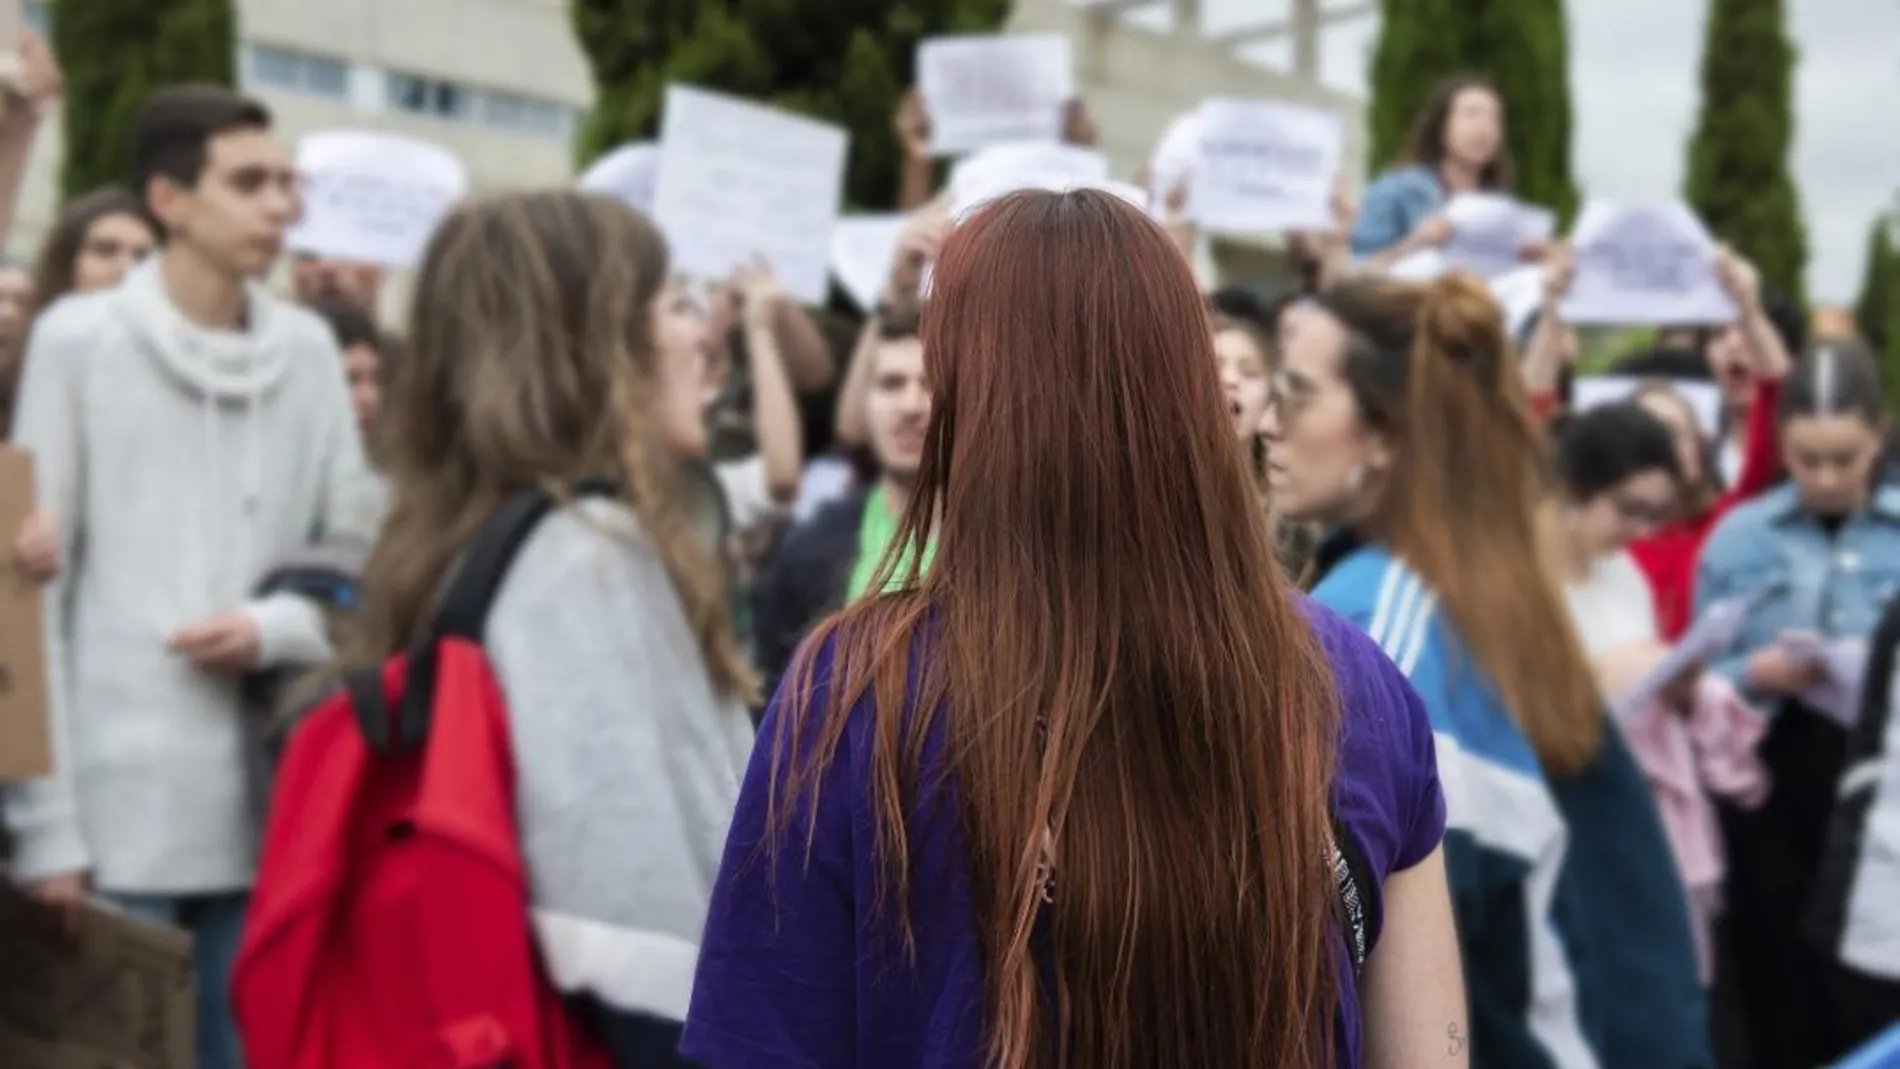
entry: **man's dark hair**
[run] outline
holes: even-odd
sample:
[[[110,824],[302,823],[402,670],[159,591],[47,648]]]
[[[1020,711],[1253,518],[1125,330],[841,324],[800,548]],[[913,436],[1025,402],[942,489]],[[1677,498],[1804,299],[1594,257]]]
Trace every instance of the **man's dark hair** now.
[[[153,177],[164,176],[186,189],[197,186],[207,161],[210,140],[235,130],[269,130],[272,122],[269,110],[260,102],[220,86],[194,83],[161,87],[146,98],[133,122],[131,138],[132,188],[142,199]]]
[[[354,303],[337,296],[323,295],[308,302],[306,306],[327,323],[335,337],[339,350],[346,351],[358,345],[367,345],[381,354],[383,340],[374,322],[369,315]]]
[[[922,315],[922,303],[915,300],[903,299],[886,303],[879,309],[879,341],[900,341],[915,338],[920,335]]]

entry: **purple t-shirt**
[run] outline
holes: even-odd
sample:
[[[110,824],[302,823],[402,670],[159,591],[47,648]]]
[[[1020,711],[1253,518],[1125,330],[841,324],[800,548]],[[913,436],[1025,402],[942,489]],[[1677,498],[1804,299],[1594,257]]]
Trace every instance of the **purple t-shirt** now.
[[[956,807],[921,799],[911,827],[914,959],[907,962],[892,931],[891,915],[874,912],[880,871],[873,848],[875,821],[868,778],[872,715],[867,700],[856,709],[820,793],[809,865],[802,831],[794,830],[774,864],[764,846],[777,700],[769,711],[741,793],[710,910],[681,1052],[710,1069],[981,1069],[984,987]],[[1323,607],[1307,601],[1302,607],[1330,656],[1343,701],[1343,733],[1334,809],[1359,846],[1372,883],[1364,910],[1368,945],[1375,945],[1382,920],[1382,884],[1387,874],[1415,865],[1434,851],[1444,832],[1445,814],[1427,713],[1400,672],[1368,637]],[[1360,1005],[1350,980],[1341,986],[1341,1024],[1347,1045],[1340,1069],[1361,1065]],[[828,678],[830,650],[821,651],[816,676],[821,688]]]

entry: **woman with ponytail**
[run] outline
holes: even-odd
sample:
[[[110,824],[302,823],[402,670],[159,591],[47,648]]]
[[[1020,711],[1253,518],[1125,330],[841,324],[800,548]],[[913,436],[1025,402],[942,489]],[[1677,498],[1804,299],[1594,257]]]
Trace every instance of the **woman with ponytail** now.
[[[980,210],[948,235],[922,325],[933,410],[917,484],[873,588],[809,639],[765,716],[717,882],[682,1051],[710,1069],[1051,1069],[1463,1067],[1468,1033],[1438,844],[1443,815],[1429,726],[1410,688],[1361,633],[1289,589],[1273,562],[1266,521],[1222,403],[1207,316],[1190,272],[1160,227],[1110,194],[1014,193]],[[929,538],[936,556],[926,571],[914,550]]]
[[[1471,1003],[1473,1066],[1578,1069],[1707,1066],[1706,1021],[1683,894],[1643,777],[1603,711],[1594,678],[1557,582],[1547,516],[1548,469],[1496,303],[1477,279],[1453,274],[1424,289],[1378,280],[1348,281],[1295,312],[1267,413],[1269,476],[1276,506],[1292,518],[1322,523],[1335,531],[1320,553],[1316,598],[1368,631],[1416,687],[1431,717],[1448,798],[1447,860]]]

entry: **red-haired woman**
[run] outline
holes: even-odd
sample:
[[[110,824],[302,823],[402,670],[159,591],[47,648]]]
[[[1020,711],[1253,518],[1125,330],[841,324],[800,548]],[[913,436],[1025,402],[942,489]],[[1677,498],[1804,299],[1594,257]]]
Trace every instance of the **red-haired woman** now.
[[[769,710],[735,817],[704,938],[683,1053],[711,1069],[885,1067],[1464,1066],[1466,1021],[1439,842],[1445,817],[1429,726],[1417,698],[1365,636],[1286,587],[1223,401],[1205,312],[1189,270],[1158,226],[1111,195],[1086,192],[1011,194],[954,228],[943,247],[922,329],[934,409],[918,479],[885,573],[929,537],[935,562],[907,568],[889,593],[861,600],[817,630]]]

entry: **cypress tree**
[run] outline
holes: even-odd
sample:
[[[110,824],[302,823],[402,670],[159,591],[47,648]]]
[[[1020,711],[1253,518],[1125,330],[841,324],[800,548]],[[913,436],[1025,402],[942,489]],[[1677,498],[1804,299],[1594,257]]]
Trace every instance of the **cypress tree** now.
[[[195,82],[236,85],[236,19],[231,0],[57,0],[50,10],[53,43],[66,75],[63,129],[65,150],[60,177],[63,195],[70,197],[105,184],[125,184],[129,179],[128,157],[131,122],[150,91],[169,84]]]
[[[1462,73],[1480,73],[1496,83],[1506,104],[1506,141],[1517,170],[1516,195],[1554,208],[1567,220],[1579,202],[1569,154],[1572,116],[1568,82],[1567,28],[1562,0],[1382,0],[1380,31],[1370,64],[1371,101],[1368,113],[1369,165],[1377,172],[1397,160],[1419,109],[1441,80]]]
[[[1710,0],[1699,76],[1703,99],[1689,150],[1685,197],[1715,235],[1755,263],[1763,278],[1799,303],[1805,303],[1804,271],[1809,252],[1797,191],[1787,163],[1793,135],[1791,88],[1797,53],[1785,30],[1783,0]]]
[[[1895,217],[1884,213],[1875,218],[1870,227],[1861,289],[1853,311],[1857,331],[1876,348],[1886,348],[1890,314],[1900,302],[1900,250],[1896,249],[1894,239]]]
[[[752,98],[844,126],[852,136],[846,187],[846,202],[858,208],[889,207],[894,201],[900,153],[892,123],[904,90],[911,82],[916,43],[935,34],[996,31],[1009,13],[1009,0],[914,0],[899,5],[880,0],[660,0],[571,0],[571,17],[596,85],[596,105],[578,132],[574,154],[580,167],[624,141],[657,137],[667,83],[688,83]]]

